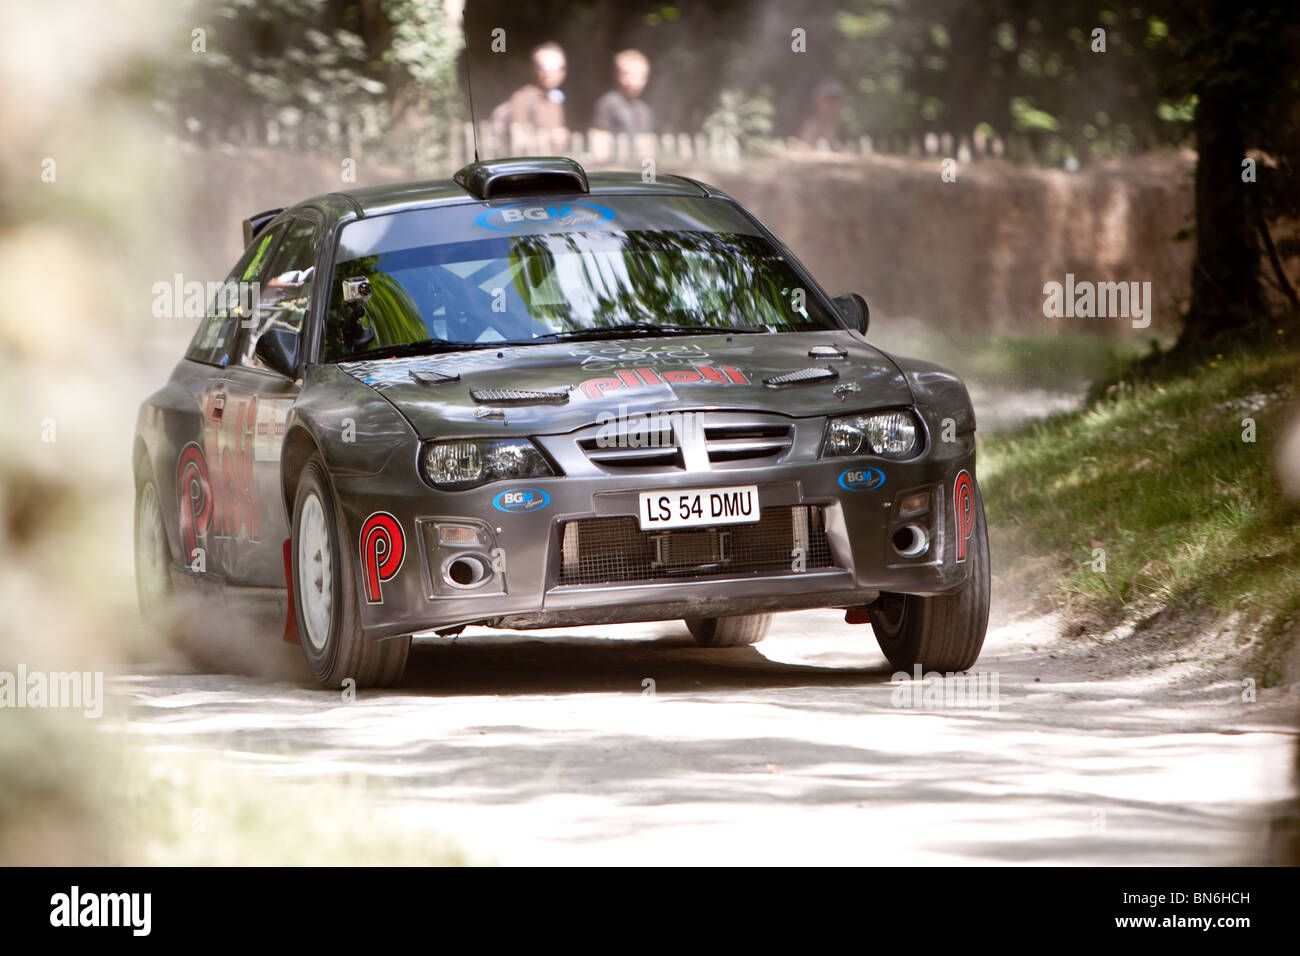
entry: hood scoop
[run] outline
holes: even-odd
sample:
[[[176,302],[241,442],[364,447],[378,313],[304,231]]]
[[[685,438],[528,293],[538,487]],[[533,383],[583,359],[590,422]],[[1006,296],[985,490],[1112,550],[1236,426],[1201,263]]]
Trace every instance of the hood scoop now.
[[[483,388],[470,390],[471,399],[480,404],[503,405],[558,405],[567,404],[569,400],[568,390],[558,391],[504,388]]]
[[[418,384],[432,386],[454,383],[460,380],[459,374],[449,374],[436,371],[412,369],[408,373],[410,378]]]
[[[762,380],[764,385],[770,387],[779,387],[816,384],[838,379],[838,372],[832,368],[814,366],[768,377]]]

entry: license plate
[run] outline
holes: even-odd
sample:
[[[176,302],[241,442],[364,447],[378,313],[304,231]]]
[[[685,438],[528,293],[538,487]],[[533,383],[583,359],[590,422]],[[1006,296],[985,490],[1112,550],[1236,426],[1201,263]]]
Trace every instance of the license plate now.
[[[639,494],[639,518],[641,530],[663,529],[758,522],[760,516],[757,486],[750,485],[697,490],[644,492]]]

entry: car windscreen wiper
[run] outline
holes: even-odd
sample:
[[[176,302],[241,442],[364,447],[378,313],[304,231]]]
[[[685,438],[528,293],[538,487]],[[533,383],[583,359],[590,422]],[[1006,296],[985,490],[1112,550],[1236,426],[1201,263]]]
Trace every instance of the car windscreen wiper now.
[[[400,343],[366,349],[335,359],[338,362],[354,361],[368,358],[391,357],[432,354],[440,352],[487,348],[499,343],[476,343],[452,341],[437,339],[427,339],[409,343]]]
[[[562,340],[609,337],[621,337],[632,334],[655,335],[687,335],[729,333],[766,333],[768,329],[749,326],[722,326],[700,325],[660,324],[645,322],[634,322],[613,326],[595,327],[560,331],[541,336],[538,338]]]

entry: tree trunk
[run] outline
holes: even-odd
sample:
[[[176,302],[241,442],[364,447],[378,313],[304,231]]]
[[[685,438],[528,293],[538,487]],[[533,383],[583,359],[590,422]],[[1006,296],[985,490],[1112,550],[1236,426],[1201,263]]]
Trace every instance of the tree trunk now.
[[[1190,303],[1179,345],[1192,345],[1239,327],[1259,315],[1263,309],[1259,237],[1253,214],[1254,205],[1244,191],[1258,186],[1242,181],[1242,167],[1246,146],[1237,115],[1237,100],[1230,85],[1211,79],[1199,102],[1195,119],[1195,131],[1198,156],[1195,177],[1195,255]]]

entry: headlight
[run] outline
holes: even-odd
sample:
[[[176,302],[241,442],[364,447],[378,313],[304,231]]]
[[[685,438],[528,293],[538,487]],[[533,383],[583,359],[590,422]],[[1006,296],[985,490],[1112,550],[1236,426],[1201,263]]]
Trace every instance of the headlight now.
[[[822,450],[822,457],[872,454],[895,459],[911,458],[920,448],[920,430],[915,417],[911,412],[899,410],[871,414],[840,417],[831,420]]]
[[[463,490],[496,480],[512,480],[554,476],[555,472],[547,460],[530,440],[523,439],[469,439],[429,443],[422,453],[422,464],[426,479],[436,486],[448,490]]]

